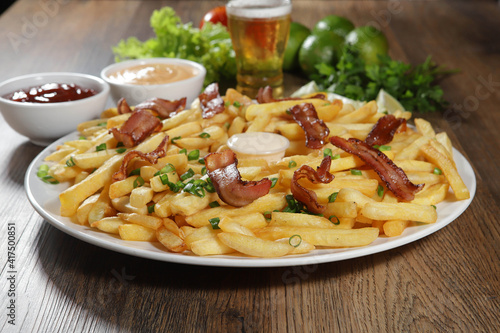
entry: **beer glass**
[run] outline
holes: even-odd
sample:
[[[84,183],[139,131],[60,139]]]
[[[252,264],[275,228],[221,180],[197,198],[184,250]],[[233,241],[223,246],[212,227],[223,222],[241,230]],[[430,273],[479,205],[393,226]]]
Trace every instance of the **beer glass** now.
[[[282,67],[285,48],[288,40],[292,6],[290,0],[230,0],[226,6],[228,18],[228,26],[236,56],[237,74],[237,90],[242,93],[252,98],[256,97],[260,87],[272,86],[274,97],[282,97],[284,92]]]

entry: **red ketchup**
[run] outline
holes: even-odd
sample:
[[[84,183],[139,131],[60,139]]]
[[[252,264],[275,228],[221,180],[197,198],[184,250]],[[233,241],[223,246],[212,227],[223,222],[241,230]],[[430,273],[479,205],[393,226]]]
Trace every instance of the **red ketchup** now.
[[[85,98],[95,95],[97,93],[92,89],[83,88],[75,84],[57,83],[48,83],[43,85],[20,90],[12,93],[5,97],[11,100],[17,102],[40,103],[54,103],[79,100]]]

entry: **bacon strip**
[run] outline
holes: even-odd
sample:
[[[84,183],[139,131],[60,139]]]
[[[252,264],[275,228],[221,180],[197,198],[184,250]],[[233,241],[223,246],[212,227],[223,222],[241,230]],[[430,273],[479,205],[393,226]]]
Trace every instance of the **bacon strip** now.
[[[291,183],[291,191],[295,199],[305,205],[310,212],[317,214],[319,214],[325,211],[326,207],[318,203],[316,192],[307,189],[298,183],[299,179],[306,178],[311,182],[316,184],[318,183],[322,183],[326,184],[331,182],[335,178],[329,171],[331,163],[331,156],[326,156],[322,161],[319,167],[315,170],[311,167],[307,165],[303,165],[294,172]]]
[[[204,92],[199,95],[200,104],[202,111],[202,116],[204,119],[211,118],[217,114],[221,113],[225,110],[224,101],[221,97],[219,93],[219,87],[217,83],[212,83],[205,88]]]
[[[275,102],[279,101],[292,100],[301,100],[304,98],[296,98],[292,97],[277,99],[273,98],[273,91],[272,87],[268,86],[264,87],[259,88],[258,94],[256,98],[259,104]],[[325,99],[325,95],[323,94],[317,94],[315,95],[307,98],[318,99]]]
[[[162,158],[162,157],[166,156],[166,150],[168,142],[169,137],[166,135],[156,149],[148,153],[144,153],[136,150],[131,150],[125,155],[121,165],[118,171],[114,173],[112,177],[113,181],[119,181],[127,178],[128,174],[127,172],[129,163],[135,158],[138,157],[152,164],[157,163],[158,158]]]
[[[360,140],[353,138],[346,140],[338,136],[330,137],[330,142],[334,145],[348,152],[357,156],[373,169],[386,184],[387,188],[398,198],[406,201],[410,201],[414,199],[414,195],[423,188],[424,184],[414,185],[408,178],[404,171],[396,165],[383,153]]]
[[[177,113],[185,109],[187,98],[185,97],[178,100],[172,100],[174,101],[158,98],[153,98],[140,103],[135,107],[135,111],[140,110],[144,110],[146,109],[154,111],[163,119],[171,117]]]
[[[161,130],[161,121],[149,112],[144,110],[140,110],[135,112],[134,112],[122,126],[121,128],[111,128],[110,131],[117,141],[121,142],[128,148],[132,147],[143,141],[147,137],[156,130]]]
[[[117,110],[119,114],[133,113],[132,112],[132,110],[126,101],[126,99],[122,97],[118,102],[117,105]]]
[[[235,153],[230,150],[223,150],[225,151],[212,153],[205,157],[205,162],[208,174],[221,200],[232,206],[239,207],[246,205],[263,196],[269,192],[272,183],[270,179],[264,178],[258,181],[243,181],[237,167],[238,162]]]
[[[323,121],[324,120],[319,119],[317,113],[313,104],[309,103],[302,103],[302,104],[293,106],[288,110],[292,115],[295,121],[301,126],[304,131],[306,135],[306,145],[308,148],[319,149],[324,145],[329,134],[329,129]]]
[[[379,119],[368,135],[365,141],[369,146],[378,145],[383,145],[388,143],[392,141],[395,133],[402,124],[406,129],[406,119],[402,118],[397,118],[393,115],[388,114]]]

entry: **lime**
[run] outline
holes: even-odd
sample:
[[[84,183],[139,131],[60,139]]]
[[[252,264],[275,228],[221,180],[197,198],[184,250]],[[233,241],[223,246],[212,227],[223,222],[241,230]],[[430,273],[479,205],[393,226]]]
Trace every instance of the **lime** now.
[[[298,56],[299,50],[303,42],[311,33],[310,29],[303,25],[299,23],[295,22],[290,22],[290,28],[289,37],[286,48],[284,54],[283,69],[286,71],[291,71],[299,68],[299,63]]]
[[[379,63],[378,54],[383,55],[387,55],[388,51],[388,43],[384,34],[376,28],[371,26],[363,26],[353,29],[346,37],[346,43],[352,46],[359,51],[360,57],[368,64],[375,64]]]
[[[344,41],[342,37],[330,31],[320,31],[316,34],[312,34],[305,39],[299,51],[299,63],[303,73],[309,76],[317,73],[316,65],[323,63],[335,65],[338,60]]]
[[[347,34],[355,28],[354,24],[349,20],[347,18],[335,15],[329,15],[318,21],[313,29],[313,35],[321,31],[326,30],[331,31],[345,38]]]
[[[401,103],[394,97],[385,91],[386,90],[381,89],[378,94],[376,98],[376,102],[378,107],[378,112],[386,112],[390,114],[394,113],[398,110],[403,111],[405,111],[405,109]]]

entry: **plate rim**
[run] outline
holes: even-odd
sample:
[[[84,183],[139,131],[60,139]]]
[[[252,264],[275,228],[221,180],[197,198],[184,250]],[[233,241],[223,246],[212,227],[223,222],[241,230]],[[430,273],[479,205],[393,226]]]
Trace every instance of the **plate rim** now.
[[[153,260],[182,264],[218,267],[282,267],[319,264],[357,258],[393,249],[416,241],[436,232],[457,219],[470,205],[475,195],[477,185],[476,176],[472,166],[465,156],[453,147],[454,159],[459,167],[459,174],[465,173],[470,176],[471,186],[469,186],[470,198],[466,200],[451,202],[457,204],[458,208],[448,215],[444,221],[439,219],[436,223],[413,227],[419,230],[410,234],[388,238],[380,237],[373,243],[368,246],[337,249],[317,249],[308,254],[292,255],[276,258],[259,258],[240,256],[223,255],[203,256],[190,255],[183,253],[159,252],[133,247],[131,241],[126,241],[116,238],[115,242],[96,236],[102,232],[86,227],[92,233],[83,233],[80,229],[85,227],[74,223],[68,218],[51,213],[43,207],[38,196],[33,191],[33,181],[40,181],[36,175],[37,170],[40,164],[44,164],[43,158],[53,151],[57,145],[70,140],[78,138],[78,132],[75,131],[55,141],[39,153],[31,162],[25,174],[24,185],[26,194],[31,205],[48,223],[66,234],[93,245],[120,253]],[[61,219],[66,219],[72,224],[69,228]],[[437,206],[438,212],[443,203],[438,203]],[[47,184],[42,184],[48,186],[55,186]]]

